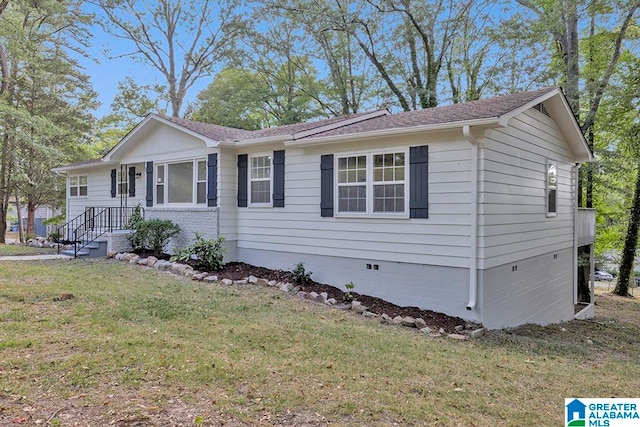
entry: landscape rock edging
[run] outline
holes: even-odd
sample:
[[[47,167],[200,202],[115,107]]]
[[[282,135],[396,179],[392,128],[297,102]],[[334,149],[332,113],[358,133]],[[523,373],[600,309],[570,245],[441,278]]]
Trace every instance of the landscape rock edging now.
[[[475,339],[483,336],[486,330],[480,325],[469,323],[455,327],[455,333],[448,334],[441,328],[435,333],[423,318],[403,317],[397,316],[393,319],[385,313],[380,314],[371,312],[368,308],[358,301],[354,300],[347,304],[338,304],[334,298],[329,298],[326,292],[319,293],[301,291],[299,286],[286,282],[279,282],[251,276],[241,280],[222,279],[218,281],[218,276],[207,272],[201,272],[186,264],[158,259],[152,256],[145,258],[133,253],[117,253],[109,250],[107,257],[120,261],[152,268],[178,276],[190,278],[195,281],[218,283],[227,286],[235,285],[240,286],[250,285],[274,287],[286,293],[294,295],[298,298],[340,309],[347,309],[366,318],[377,319],[381,324],[398,325],[416,330],[431,338],[444,337],[455,340],[462,340]]]

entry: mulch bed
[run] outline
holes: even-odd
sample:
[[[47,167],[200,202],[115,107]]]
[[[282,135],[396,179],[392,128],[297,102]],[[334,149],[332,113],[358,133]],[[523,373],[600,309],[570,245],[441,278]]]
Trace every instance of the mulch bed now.
[[[415,307],[401,307],[379,298],[352,292],[354,299],[360,302],[372,312],[380,315],[385,313],[392,318],[396,316],[419,318],[424,319],[429,327],[438,329],[442,328],[448,333],[453,333],[456,326],[467,324],[465,320],[440,313]],[[293,274],[289,271],[268,269],[263,267],[258,267],[239,262],[226,263],[224,268],[215,273],[220,279],[242,280],[251,275],[268,280],[293,283]],[[329,298],[334,298],[339,302],[344,301],[345,292],[338,288],[333,286],[312,281],[301,289],[306,292],[327,293]]]
[[[454,333],[456,326],[465,325],[469,322],[457,317],[450,316],[440,313],[415,307],[402,307],[377,297],[351,292],[353,299],[358,301],[368,308],[368,310],[379,315],[386,314],[392,318],[399,316],[404,317],[408,316],[425,320],[428,326],[437,331],[441,328],[447,333]],[[281,282],[294,283],[291,271],[269,269],[255,266],[241,262],[229,262],[222,269],[214,273],[219,279],[242,280],[250,276]],[[336,287],[312,281],[300,288],[305,292],[327,293],[329,298],[333,298],[340,303],[344,301],[345,292]],[[160,259],[170,259],[169,255],[164,254]],[[140,253],[141,256],[151,255],[151,253]]]

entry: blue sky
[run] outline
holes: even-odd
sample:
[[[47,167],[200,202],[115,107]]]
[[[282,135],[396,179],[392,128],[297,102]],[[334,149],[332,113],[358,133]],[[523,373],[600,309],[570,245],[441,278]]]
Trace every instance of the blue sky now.
[[[144,85],[156,82],[162,84],[166,83],[164,77],[153,67],[130,57],[123,57],[119,56],[132,51],[132,43],[122,40],[105,33],[99,25],[95,25],[90,28],[92,35],[92,45],[88,51],[91,59],[82,57],[78,58],[79,62],[84,69],[84,73],[89,75],[94,89],[98,94],[101,105],[93,114],[99,118],[109,114],[111,104],[117,92],[117,83],[128,76],[132,77],[137,84]],[[197,82],[187,95],[186,101],[183,107],[183,112],[188,102],[193,101],[199,92],[211,82],[212,78],[205,77]],[[100,16],[99,8],[85,1],[83,8],[86,12],[90,12]]]

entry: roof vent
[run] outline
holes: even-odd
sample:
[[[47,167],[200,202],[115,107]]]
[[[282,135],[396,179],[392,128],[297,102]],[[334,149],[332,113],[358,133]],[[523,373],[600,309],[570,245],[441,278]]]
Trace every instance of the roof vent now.
[[[542,102],[532,107],[541,113],[549,117],[551,117],[549,113]]]

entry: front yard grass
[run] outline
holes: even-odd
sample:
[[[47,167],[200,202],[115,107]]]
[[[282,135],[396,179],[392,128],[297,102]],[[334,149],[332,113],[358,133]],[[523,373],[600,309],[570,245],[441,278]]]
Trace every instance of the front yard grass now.
[[[543,327],[530,326],[489,334],[479,340],[462,342],[445,339],[431,339],[406,328],[381,325],[373,320],[296,299],[271,288],[206,284],[113,261],[53,261],[0,262],[0,425],[172,425],[394,425],[490,426],[501,425],[562,425],[565,397],[635,397],[640,373],[640,305],[637,300],[598,296],[597,319]]]
[[[56,248],[41,248],[29,247],[24,245],[8,244],[0,244],[0,256],[10,256],[33,255],[52,254],[56,253]]]

